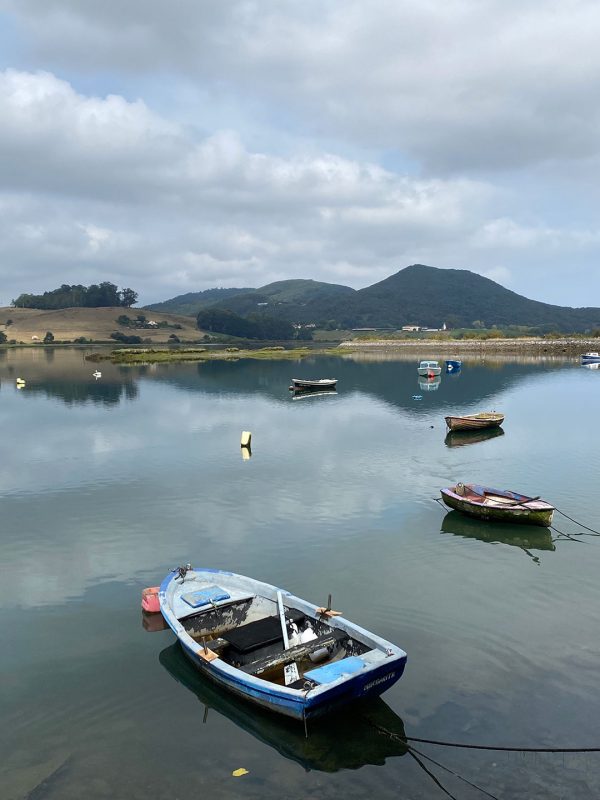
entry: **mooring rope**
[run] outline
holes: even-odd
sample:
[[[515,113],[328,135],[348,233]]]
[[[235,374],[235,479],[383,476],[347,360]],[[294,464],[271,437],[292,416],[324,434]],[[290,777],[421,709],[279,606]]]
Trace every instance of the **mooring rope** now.
[[[478,744],[459,742],[448,740],[441,740],[415,737],[397,734],[385,728],[374,723],[371,723],[376,730],[392,739],[402,743],[409,747],[410,742],[455,748],[485,751],[510,752],[553,753],[600,753],[600,746],[594,747],[545,747],[513,746]]]
[[[563,516],[580,527],[586,530],[595,535],[600,536],[600,531],[594,529],[585,525],[577,520],[571,517],[564,512],[557,508],[554,509]]]
[[[494,800],[499,800],[499,798],[458,773],[424,753],[411,746],[408,751],[412,753],[417,753],[420,757],[425,759],[432,763],[441,769],[456,777],[477,790]]]

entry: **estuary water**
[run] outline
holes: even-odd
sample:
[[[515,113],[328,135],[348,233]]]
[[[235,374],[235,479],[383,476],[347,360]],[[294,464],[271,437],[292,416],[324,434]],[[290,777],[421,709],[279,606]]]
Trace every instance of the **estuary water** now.
[[[214,798],[447,798],[424,767],[456,798],[485,797],[459,775],[498,798],[587,798],[600,795],[600,754],[559,755],[468,751],[420,744],[411,756],[400,735],[481,744],[554,747],[600,746],[600,539],[590,536],[563,537],[554,531],[473,523],[433,501],[441,488],[462,479],[539,495],[591,527],[600,529],[600,372],[581,368],[574,360],[466,361],[460,374],[420,385],[415,360],[358,357],[129,367],[101,364],[102,378],[95,380],[83,349],[0,350],[0,418],[2,425],[0,567],[0,796],[5,800]],[[169,630],[147,631],[140,610],[140,591],[187,561],[258,577],[319,604],[332,594],[334,609],[408,651],[406,675],[377,702],[310,725],[306,739],[302,727],[255,711],[205,683],[186,662]],[[494,409],[505,413],[504,434],[466,442],[446,437],[444,415]],[[294,400],[288,389],[291,377],[337,377],[338,394]],[[242,430],[252,431],[252,457],[243,460],[239,444]],[[555,526],[571,535],[581,529],[558,515]]]

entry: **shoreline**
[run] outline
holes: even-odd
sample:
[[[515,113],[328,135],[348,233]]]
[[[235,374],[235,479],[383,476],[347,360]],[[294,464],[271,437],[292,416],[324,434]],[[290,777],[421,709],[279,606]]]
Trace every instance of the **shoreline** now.
[[[338,346],[347,351],[407,351],[442,352],[446,355],[455,354],[469,355],[490,354],[524,354],[531,355],[556,354],[580,355],[585,352],[600,350],[600,339],[541,339],[514,338],[510,339],[486,339],[452,340],[447,339],[401,340],[345,341]]]

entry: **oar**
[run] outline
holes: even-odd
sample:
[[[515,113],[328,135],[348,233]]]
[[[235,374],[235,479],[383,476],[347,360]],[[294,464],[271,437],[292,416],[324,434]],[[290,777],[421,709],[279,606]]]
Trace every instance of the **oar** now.
[[[284,646],[284,650],[289,650],[289,644],[287,628],[285,618],[285,614],[283,604],[281,591],[277,591],[277,600],[279,611],[283,640]]]
[[[541,496],[531,497],[525,497],[521,500],[514,500],[507,503],[503,503],[502,506],[507,506],[524,505],[528,503],[536,501],[541,499]],[[485,491],[482,493],[478,492],[471,488],[471,491],[475,494],[481,497],[485,498],[487,493]],[[516,494],[514,491],[510,493]]]

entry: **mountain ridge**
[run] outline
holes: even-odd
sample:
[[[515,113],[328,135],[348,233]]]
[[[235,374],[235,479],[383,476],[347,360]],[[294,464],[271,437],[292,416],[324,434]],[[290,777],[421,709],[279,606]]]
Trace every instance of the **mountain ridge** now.
[[[600,308],[558,306],[527,298],[479,274],[463,269],[443,269],[420,264],[413,264],[372,285],[358,290],[339,284],[333,284],[307,279],[294,279],[278,281],[256,289],[210,290],[181,296],[188,298],[188,307],[194,308],[194,295],[204,296],[202,308],[211,307],[229,310],[242,316],[258,312],[281,318],[296,324],[314,324],[320,327],[352,328],[357,327],[395,328],[410,324],[439,328],[445,323],[449,327],[484,327],[518,325],[566,331],[586,331],[600,326]],[[164,311],[174,299],[146,307],[152,311],[160,305]],[[228,296],[206,295],[214,291],[229,292]],[[169,310],[181,313],[180,308],[170,305]]]

